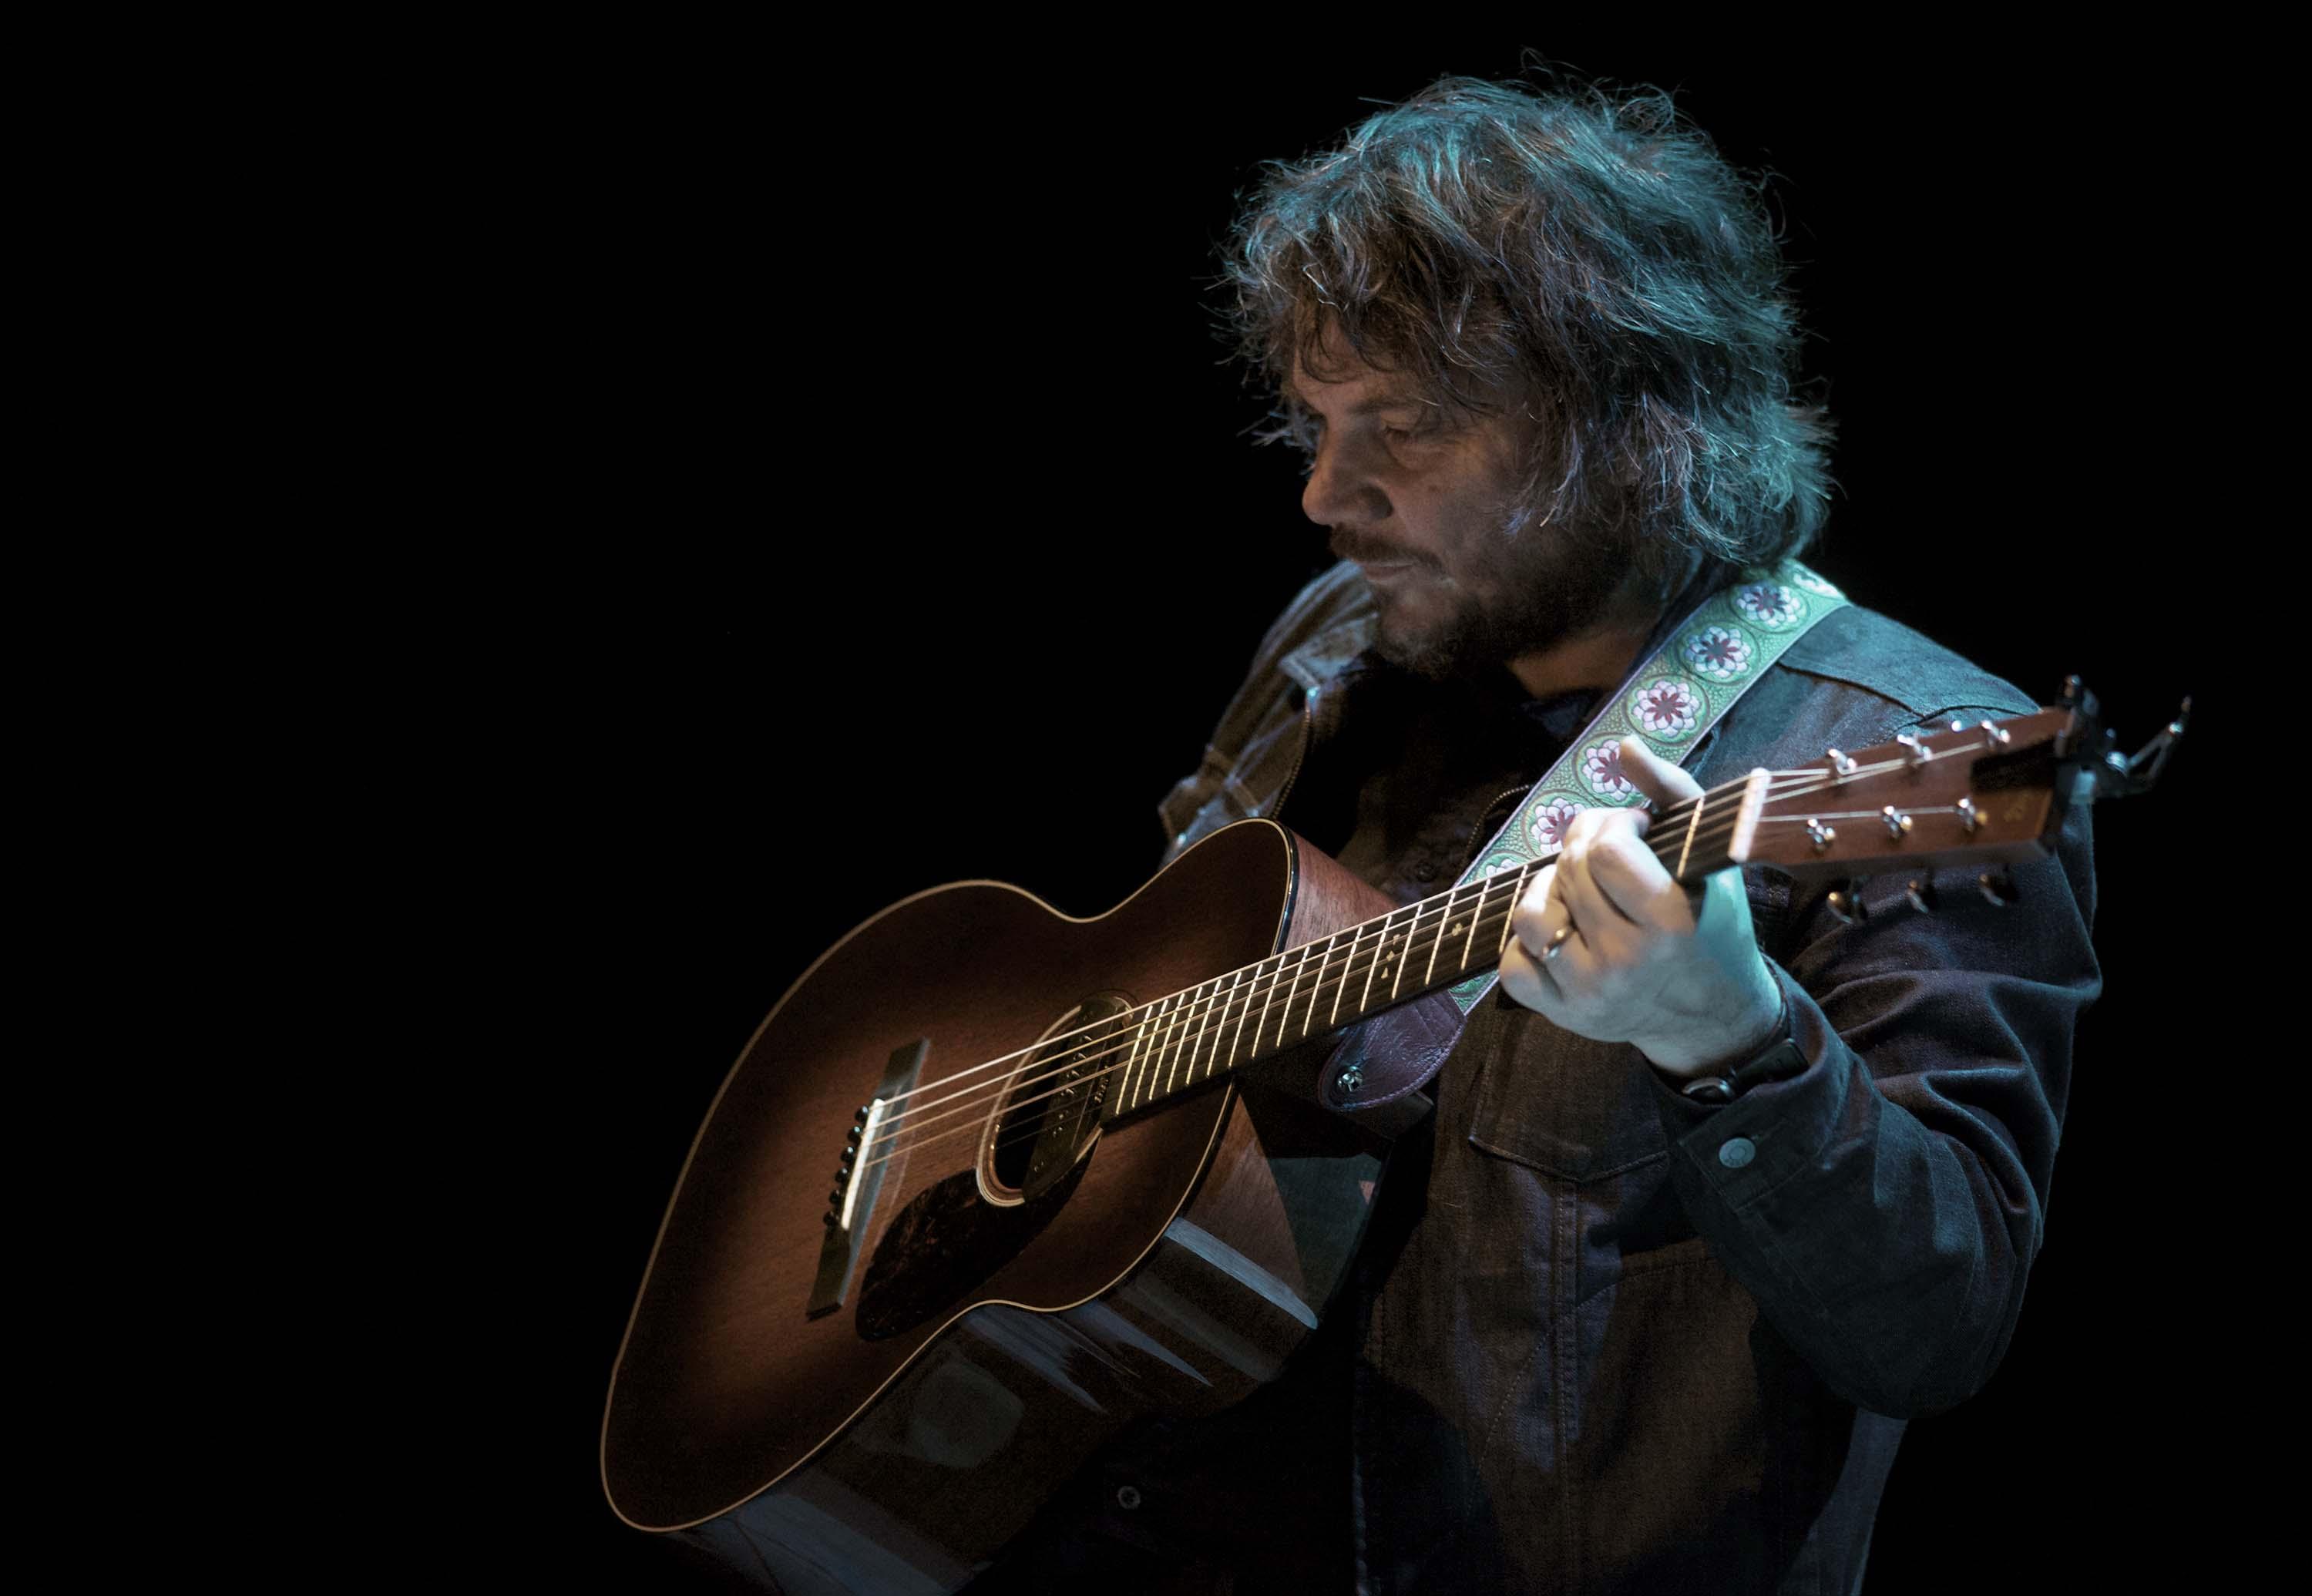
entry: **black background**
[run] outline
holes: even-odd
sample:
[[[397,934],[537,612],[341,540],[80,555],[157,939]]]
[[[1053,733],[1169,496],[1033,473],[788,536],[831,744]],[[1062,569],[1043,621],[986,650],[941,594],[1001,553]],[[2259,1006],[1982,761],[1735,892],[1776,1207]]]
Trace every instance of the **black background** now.
[[[504,1085],[520,1196],[487,1242],[481,1293],[507,1386],[532,1386],[543,1416],[518,1444],[539,1501],[520,1545],[570,1570],[565,1588],[673,1589],[652,1542],[611,1518],[594,1472],[600,1405],[626,1315],[691,1135],[750,1030],[819,951],[866,915],[924,885],[974,876],[1016,881],[1073,914],[1099,912],[1143,881],[1160,850],[1154,799],[1189,769],[1263,627],[1326,557],[1289,454],[1241,435],[1262,413],[1211,333],[1213,252],[1259,159],[1300,154],[1440,75],[1512,75],[1526,45],[1579,72],[1669,89],[1739,166],[1767,171],[1807,327],[1806,372],[1839,421],[1837,508],[1813,563],[1859,600],[1919,627],[2043,698],[2081,672],[2132,747],[2196,690],[2204,719],[2161,791],[2097,815],[2106,998],[2084,1023],[2046,1244],[2012,1350],[1985,1393],[1906,1439],[1871,1548],[1873,1592],[2159,1573],[2213,1482],[2176,1462],[2210,1455],[2215,1420],[2164,1377],[2212,1355],[2191,1274],[2217,1267],[2173,1185],[2178,1152],[2214,1134],[2178,1081],[2203,890],[2167,849],[2170,828],[2213,789],[2217,607],[2203,584],[2242,513],[2225,492],[2238,370],[2200,217],[2223,205],[2201,118],[2137,116],[2141,56],[1919,37],[1851,53],[1633,28],[1614,41],[1541,27],[1441,44],[1306,45],[1294,13],[1246,44],[1200,20],[1195,39],[1080,51],[1051,38],[881,44],[835,55],[765,41],[604,38],[502,67],[520,86],[434,216],[443,254],[477,237],[513,246],[466,262],[479,346],[460,414],[503,417],[520,460],[462,604],[480,652],[456,692],[454,736],[504,779],[486,794],[486,903],[460,932],[504,956],[475,980],[506,1014],[484,1078]]]

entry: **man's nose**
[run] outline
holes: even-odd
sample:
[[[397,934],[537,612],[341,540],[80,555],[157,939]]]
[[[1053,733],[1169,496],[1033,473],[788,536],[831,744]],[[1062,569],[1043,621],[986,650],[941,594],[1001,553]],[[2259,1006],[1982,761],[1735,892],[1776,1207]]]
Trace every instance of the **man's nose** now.
[[[1341,449],[1331,435],[1320,438],[1302,495],[1303,514],[1318,525],[1367,524],[1386,519],[1389,509],[1386,495],[1357,463],[1353,451]]]

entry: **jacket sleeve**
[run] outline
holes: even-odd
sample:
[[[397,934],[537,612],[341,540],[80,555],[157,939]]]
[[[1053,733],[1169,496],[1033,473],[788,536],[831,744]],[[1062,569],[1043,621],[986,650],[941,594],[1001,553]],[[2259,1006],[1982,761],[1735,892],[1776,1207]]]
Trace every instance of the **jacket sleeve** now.
[[[2015,868],[2016,901],[1995,908],[1956,871],[1942,873],[1944,902],[1933,916],[1910,907],[1900,877],[1880,878],[1863,890],[1864,919],[1849,926],[1828,911],[1820,890],[1796,901],[1773,966],[1808,1065],[1800,1075],[1755,1088],[1723,1109],[1696,1105],[1655,1076],[1676,1184],[1694,1223],[1778,1329],[1843,1399],[1893,1417],[1941,1411],[1978,1390],[2004,1355],[2044,1228],[2077,1020],[2101,987],[2089,935],[2094,902],[2088,808],[2070,814],[2054,856]]]

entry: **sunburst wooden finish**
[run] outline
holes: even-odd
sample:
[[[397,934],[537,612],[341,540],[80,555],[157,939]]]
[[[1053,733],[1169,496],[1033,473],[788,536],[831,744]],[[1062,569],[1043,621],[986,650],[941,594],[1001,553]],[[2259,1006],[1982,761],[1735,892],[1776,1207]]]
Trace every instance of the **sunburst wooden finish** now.
[[[1085,996],[1115,990],[1144,1004],[1388,909],[1381,897],[1277,826],[1253,820],[1215,833],[1108,916],[1074,921],[1011,886],[965,882],[911,898],[852,932],[797,982],[751,1040],[713,1106],[670,1203],[614,1373],[602,1436],[602,1478],[615,1511],[637,1528],[683,1530],[734,1568],[770,1574],[789,1591],[948,1591],[985,1562],[1101,1441],[1146,1409],[1208,1410],[1239,1399],[1277,1372],[1335,1293],[1359,1236],[1380,1165],[1370,1134],[1260,1077],[1315,1067],[1313,1056],[1290,1056],[1106,1127],[1062,1206],[1017,1254],[926,1321],[879,1341],[862,1337],[857,1283],[836,1311],[808,1315],[831,1180],[857,1109],[873,1094],[894,1048],[929,1039],[918,1103],[1002,1074],[964,1072],[1030,1044]],[[923,1141],[889,1165],[873,1213],[861,1222],[863,1259],[911,1197],[972,1166],[976,1136]]]

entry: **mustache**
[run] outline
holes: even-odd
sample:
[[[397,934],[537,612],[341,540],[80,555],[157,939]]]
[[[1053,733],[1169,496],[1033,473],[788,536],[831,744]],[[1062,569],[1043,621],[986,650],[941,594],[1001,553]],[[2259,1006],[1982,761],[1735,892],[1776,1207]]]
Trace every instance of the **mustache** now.
[[[1336,529],[1329,534],[1328,546],[1334,558],[1370,564],[1405,561],[1432,569],[1439,568],[1436,561],[1429,556],[1356,533]]]

